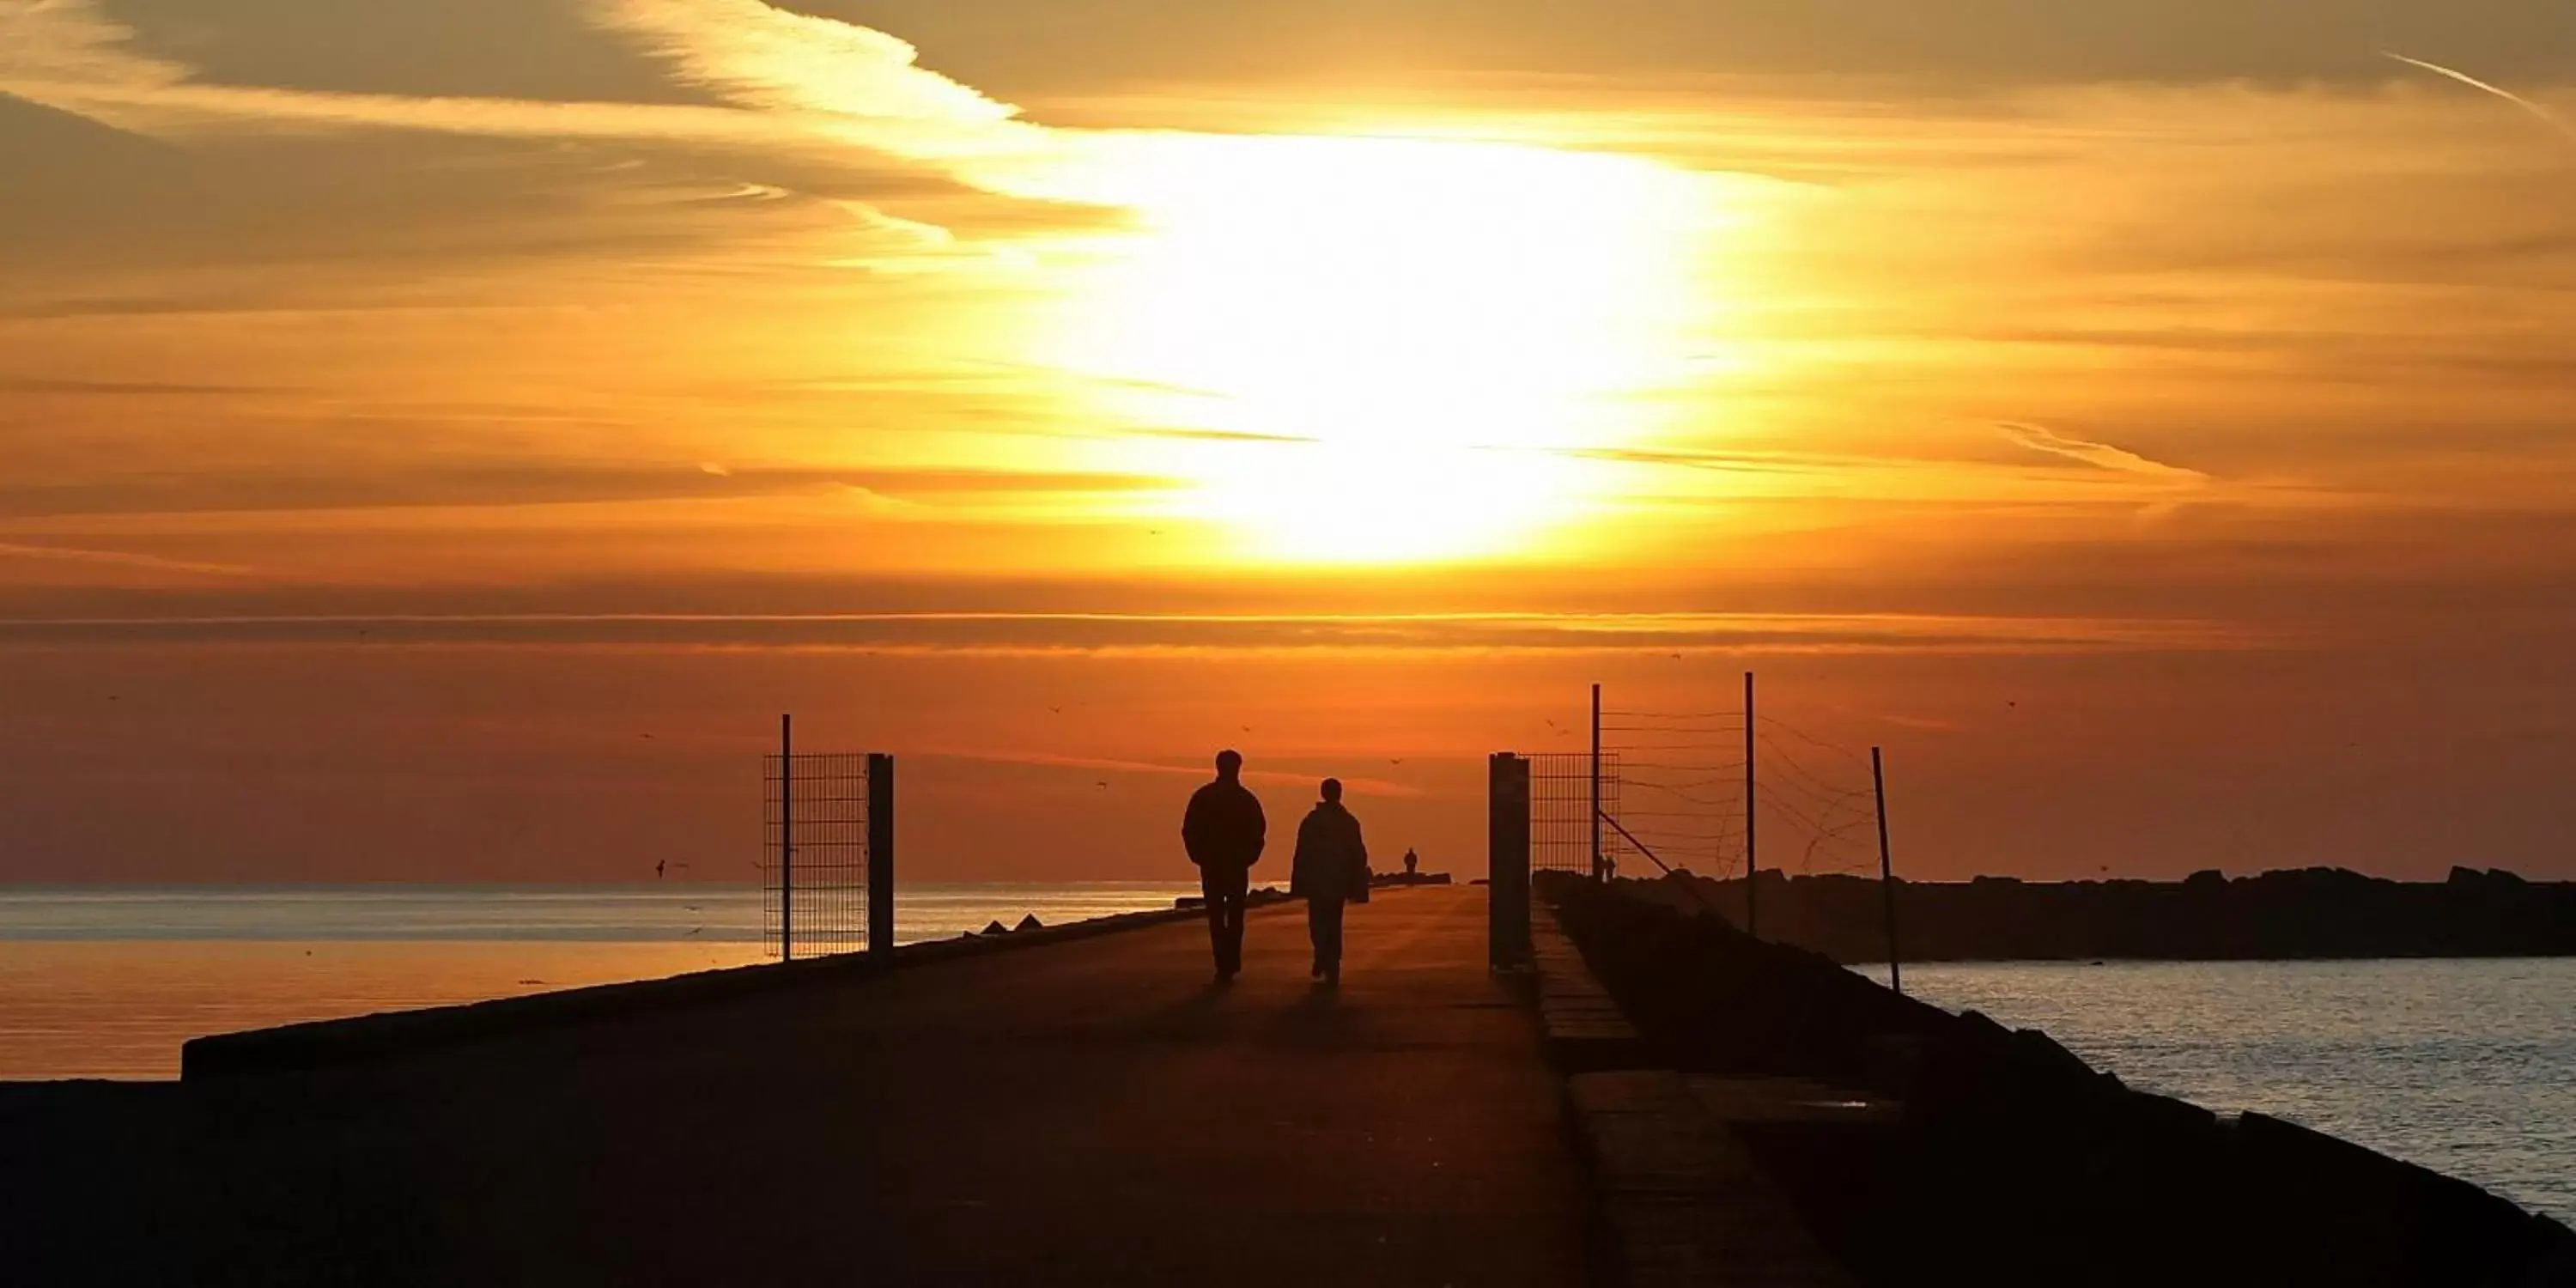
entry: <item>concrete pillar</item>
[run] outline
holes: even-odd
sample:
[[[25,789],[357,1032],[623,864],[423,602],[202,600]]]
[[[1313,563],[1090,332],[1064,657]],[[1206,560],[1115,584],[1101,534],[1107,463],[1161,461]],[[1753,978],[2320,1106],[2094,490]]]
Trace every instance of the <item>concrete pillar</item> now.
[[[869,953],[889,952],[895,947],[896,870],[895,821],[895,760],[891,754],[869,753],[866,764],[867,820],[866,874],[868,931],[867,944]]]
[[[1530,919],[1531,830],[1530,825],[1530,761],[1512,753],[1495,753],[1489,760],[1489,961],[1494,969],[1515,969],[1527,965],[1531,958]]]

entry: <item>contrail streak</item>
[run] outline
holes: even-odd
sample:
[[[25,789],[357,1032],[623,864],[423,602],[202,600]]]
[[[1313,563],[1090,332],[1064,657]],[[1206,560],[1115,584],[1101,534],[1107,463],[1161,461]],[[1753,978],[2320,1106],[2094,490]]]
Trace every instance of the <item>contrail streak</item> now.
[[[2576,129],[2541,105],[2513,92],[2455,69],[2382,49],[2383,57],[2445,77],[2502,99],[2521,108],[2569,139],[2576,140]]]

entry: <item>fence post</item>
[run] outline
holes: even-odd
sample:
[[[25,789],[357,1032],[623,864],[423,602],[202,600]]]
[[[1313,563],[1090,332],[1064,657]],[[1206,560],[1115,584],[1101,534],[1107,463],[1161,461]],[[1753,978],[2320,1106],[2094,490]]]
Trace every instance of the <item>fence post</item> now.
[[[1881,751],[1881,747],[1873,746],[1870,751],[1881,867],[1890,986],[1893,991],[1902,994],[1897,928],[1896,889],[1893,880]]]
[[[1491,967],[1498,970],[1516,969],[1530,961],[1531,799],[1530,761],[1513,753],[1494,753],[1489,760],[1489,954]]]
[[[1754,673],[1748,670],[1744,675],[1743,719],[1744,723],[1744,821],[1746,858],[1745,917],[1744,930],[1748,936],[1758,937],[1757,919],[1758,865],[1756,846],[1756,721]]]
[[[868,924],[867,946],[870,954],[889,952],[895,947],[896,867],[895,824],[895,758],[890,754],[870,753],[867,758],[867,825],[866,892]]]
[[[1602,827],[1602,759],[1601,686],[1597,682],[1590,687],[1589,808],[1588,827],[1591,877],[1597,882],[1607,880]]]
[[[793,821],[793,782],[792,715],[782,713],[780,724],[781,807],[780,822],[780,942],[782,962],[792,961],[793,865],[794,834]]]

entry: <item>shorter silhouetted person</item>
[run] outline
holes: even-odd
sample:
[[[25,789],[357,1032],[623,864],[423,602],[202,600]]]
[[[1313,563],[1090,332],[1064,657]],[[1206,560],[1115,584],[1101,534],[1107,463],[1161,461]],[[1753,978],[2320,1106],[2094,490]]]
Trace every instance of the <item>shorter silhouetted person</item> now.
[[[1181,832],[1189,858],[1200,870],[1217,980],[1228,983],[1241,969],[1245,907],[1249,870],[1257,861],[1266,843],[1266,820],[1257,797],[1239,781],[1243,757],[1231,749],[1216,756],[1217,779],[1194,792],[1186,810]]]
[[[1418,872],[1418,856],[1415,850],[1409,847],[1403,857],[1404,874],[1409,878],[1416,876]]]
[[[1313,977],[1332,985],[1339,982],[1345,902],[1364,897],[1368,879],[1366,850],[1358,820],[1341,803],[1342,783],[1329,777],[1321,783],[1321,799],[1300,824],[1293,863],[1291,894],[1307,900],[1310,935],[1314,952]]]

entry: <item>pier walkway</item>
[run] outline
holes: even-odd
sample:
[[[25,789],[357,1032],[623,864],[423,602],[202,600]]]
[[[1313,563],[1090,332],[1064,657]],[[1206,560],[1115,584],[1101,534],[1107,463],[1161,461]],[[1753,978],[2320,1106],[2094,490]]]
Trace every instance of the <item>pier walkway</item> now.
[[[177,1181],[154,1193],[98,1193],[97,1269],[139,1256],[198,1282],[925,1283],[1566,1285],[1582,1282],[1582,1185],[1532,1016],[1486,973],[1484,890],[1428,888],[1390,892],[1350,913],[1344,985],[1335,993],[1311,987],[1300,907],[1254,910],[1241,980],[1212,986],[1203,924],[1173,923],[841,980],[682,1010],[518,1034],[349,1071],[263,1075],[151,1089],[106,1137],[55,1142],[86,1151],[90,1184],[141,1171]]]

